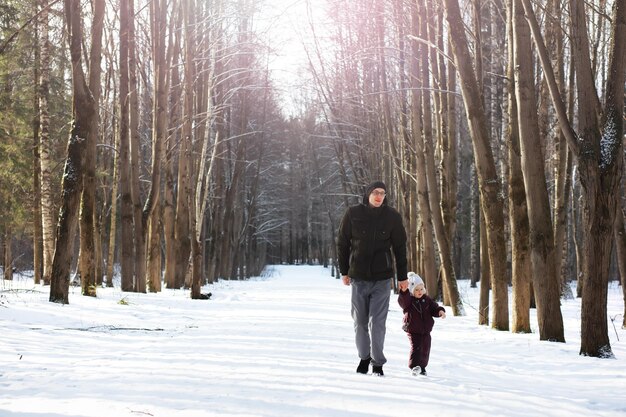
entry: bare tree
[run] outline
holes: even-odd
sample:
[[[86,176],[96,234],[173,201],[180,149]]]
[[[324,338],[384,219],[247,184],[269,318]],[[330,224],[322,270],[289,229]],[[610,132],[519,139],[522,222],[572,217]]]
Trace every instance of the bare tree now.
[[[177,159],[180,140],[180,130],[182,86],[180,82],[179,65],[172,65],[168,73],[168,85],[172,87],[169,99],[169,125],[165,163],[164,197],[163,202],[163,235],[165,246],[165,257],[164,280],[167,288],[181,288],[183,281],[178,280],[176,273],[178,243],[176,239],[176,206],[175,193],[177,177]],[[180,27],[182,20],[182,12],[179,4],[175,9],[175,16],[172,20],[172,26],[170,30],[171,62],[176,63],[180,60],[182,38],[180,31],[174,30],[174,27]]]
[[[183,115],[179,155],[175,231],[177,246],[175,276],[176,287],[182,286],[187,275],[189,264],[189,257],[191,253],[191,238],[192,234],[190,216],[190,212],[192,193],[191,175],[192,151],[192,125],[194,114],[193,96],[194,92],[193,85],[195,74],[195,62],[193,58],[195,51],[194,31],[192,26],[194,9],[192,0],[184,0],[180,3],[183,19],[184,49]]]
[[[422,149],[424,154],[427,185],[429,192],[430,213],[439,250],[439,254],[443,276],[443,282],[444,292],[454,315],[465,315],[457,284],[456,275],[453,266],[451,244],[446,231],[441,210],[441,198],[435,172],[435,159],[433,149],[433,126],[430,93],[422,94],[423,104],[423,144]],[[430,39],[431,43],[435,44],[435,38],[428,32],[433,30],[434,24],[431,18],[432,14],[429,3],[426,2],[423,14],[423,23],[421,27],[421,35],[423,39]],[[423,53],[422,58],[422,82],[426,90],[430,90],[429,70],[429,54]]]
[[[50,69],[50,44],[48,32],[49,24],[48,20],[49,12],[48,0],[42,0],[40,20],[40,42],[39,49],[40,53],[39,100],[39,128],[40,132],[39,137],[41,173],[40,175],[41,187],[42,238],[43,242],[43,283],[50,284],[55,242],[55,206],[53,198],[52,169],[53,171],[52,148],[49,128],[50,124],[48,103],[49,97]]]
[[[533,285],[537,307],[537,316],[541,340],[564,342],[563,320],[560,308],[560,286],[554,261],[556,257],[549,199],[544,168],[542,148],[539,138],[539,129],[532,63],[531,39],[527,23],[523,17],[523,9],[520,0],[513,0],[513,23],[516,100],[521,154],[521,165],[526,193],[526,197],[529,226],[529,236]]]
[[[423,110],[422,89],[423,76],[420,70],[422,64],[419,57],[426,52],[418,41],[420,34],[420,22],[417,4],[411,4],[411,30],[413,35],[411,43],[412,56],[410,65],[411,95],[412,110],[411,114],[413,150],[416,160],[415,174],[421,225],[422,266],[422,270],[427,288],[435,297],[437,285],[437,272],[434,245],[430,198],[432,198],[428,190],[427,168],[425,159],[424,142],[422,138],[423,133],[422,114],[431,110],[429,109]]]
[[[41,170],[40,147],[40,119],[39,96],[39,88],[41,57],[41,48],[39,44],[35,47],[34,84],[35,88],[33,104],[35,115],[33,118],[33,220],[33,261],[34,283],[41,284],[43,273],[43,241],[41,191]],[[36,21],[35,28],[37,34],[39,34],[41,24],[47,24],[40,16],[40,20]]]
[[[137,59],[137,37],[135,24],[136,18],[134,0],[128,0],[128,13],[130,17],[128,24],[128,75],[129,89],[128,93],[130,141],[130,188],[132,211],[133,239],[134,252],[132,272],[134,279],[134,291],[146,293],[146,228],[147,218],[143,216],[141,190],[139,182],[141,175],[139,117],[139,86],[137,74],[138,70]]]
[[[129,18],[129,2],[134,0],[121,0],[120,5],[120,34],[119,43],[120,65],[119,97],[120,105],[119,125],[120,145],[119,150],[120,186],[121,200],[120,209],[121,231],[120,241],[121,251],[120,255],[121,273],[121,285],[122,291],[135,291],[134,272],[133,215],[130,160],[130,134],[129,65]]]
[[[99,135],[98,127],[99,123],[99,112],[95,111],[92,122],[93,126],[90,130],[85,145],[83,180],[80,214],[80,243],[79,272],[81,279],[82,294],[88,296],[96,296],[96,263],[98,259],[96,252],[96,238],[100,236],[96,231],[96,146]],[[101,74],[102,39],[105,8],[104,0],[93,1],[93,16],[92,33],[89,68],[89,89],[96,107],[100,100],[101,83],[100,79]]]
[[[472,66],[467,39],[464,29],[464,25],[457,0],[446,0],[444,4],[449,28],[453,54],[461,83],[461,89],[465,105],[466,115],[471,134],[478,177],[482,211],[485,217],[486,231],[491,276],[492,302],[492,326],[499,330],[509,330],[508,309],[508,285],[506,273],[506,250],[504,238],[504,217],[502,200],[500,196],[501,187],[490,144],[484,108],[476,75]]]
[[[509,128],[506,133],[509,156],[508,186],[509,190],[509,215],[511,231],[512,282],[513,286],[512,303],[512,331],[516,333],[530,333],[531,269],[529,250],[529,227],[524,182],[521,165],[521,154],[519,140],[519,127],[517,105],[515,94],[515,64],[513,42],[508,42],[509,63],[507,72],[508,84],[508,96]],[[507,22],[509,39],[513,39],[513,0],[509,0],[507,4]]]
[[[167,100],[169,87],[167,74],[172,54],[172,44],[166,45],[167,23],[167,3],[163,0],[150,3],[151,24],[153,44],[152,50],[154,66],[154,74],[155,96],[153,107],[152,171],[151,188],[143,212],[142,220],[147,217],[148,221],[147,239],[148,246],[146,264],[147,262],[147,275],[146,279],[149,292],[156,292],[161,290],[160,233],[161,225],[160,200],[162,155],[167,132],[167,115],[168,105]]]
[[[107,287],[113,287],[114,266],[116,247],[118,201],[118,189],[120,181],[119,176],[120,163],[119,152],[115,152],[113,160],[113,167],[111,193],[111,207],[110,220],[109,235],[108,250],[106,266]],[[120,135],[115,133],[115,149],[120,149]]]
[[[529,0],[523,0],[524,9],[531,28],[532,34],[550,90],[550,94],[558,117],[559,125],[573,154],[577,158],[583,194],[583,224],[585,240],[584,251],[581,326],[581,355],[600,357],[613,357],[608,336],[607,307],[608,278],[615,217],[618,208],[619,186],[623,168],[623,111],[624,107],[623,92],[626,73],[626,4],[620,0],[615,2],[612,16],[609,61],[603,106],[596,90],[591,64],[584,5],[580,0],[570,0],[571,35],[577,78],[578,106],[578,134],[569,119],[537,20]]]
[[[67,147],[67,153],[62,186],[62,199],[56,235],[56,244],[52,267],[50,294],[50,301],[68,304],[69,277],[71,261],[76,230],[82,185],[83,175],[83,157],[85,150],[85,145],[92,129],[97,129],[94,120],[96,112],[96,104],[90,91],[82,66],[82,49],[83,37],[80,1],[76,0],[65,0],[65,14],[67,26],[70,34],[70,51],[72,66],[73,107],[74,117]]]

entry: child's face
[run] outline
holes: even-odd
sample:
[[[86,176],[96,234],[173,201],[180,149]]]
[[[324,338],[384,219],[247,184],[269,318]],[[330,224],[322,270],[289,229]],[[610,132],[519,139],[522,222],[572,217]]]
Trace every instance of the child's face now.
[[[413,291],[413,296],[416,298],[420,298],[426,293],[425,286],[422,284],[417,284]]]

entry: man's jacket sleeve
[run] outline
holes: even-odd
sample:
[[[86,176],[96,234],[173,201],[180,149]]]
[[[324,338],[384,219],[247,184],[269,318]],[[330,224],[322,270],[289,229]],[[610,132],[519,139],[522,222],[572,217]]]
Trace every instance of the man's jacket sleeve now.
[[[400,215],[398,213],[397,221],[392,233],[392,242],[394,255],[396,262],[397,281],[406,281],[408,271],[407,268],[406,243],[407,239],[406,232]]]
[[[347,209],[340,224],[337,240],[337,248],[339,268],[341,275],[348,275],[351,245],[351,228],[350,211]]]

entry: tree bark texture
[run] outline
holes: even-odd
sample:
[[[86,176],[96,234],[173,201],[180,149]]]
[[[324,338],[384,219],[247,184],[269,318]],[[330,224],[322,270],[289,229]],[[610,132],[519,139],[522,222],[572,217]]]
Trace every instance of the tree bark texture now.
[[[3,228],[2,244],[3,268],[3,279],[9,281],[13,280],[13,263],[12,244],[13,238],[12,233],[12,229],[11,225],[6,222]]]
[[[88,296],[96,296],[96,263],[98,259],[96,252],[96,237],[100,237],[96,230],[96,146],[99,135],[98,129],[99,119],[99,112],[95,111],[93,117],[93,128],[91,128],[85,144],[82,196],[79,220],[80,228],[80,246],[79,271],[82,294]],[[105,0],[94,0],[94,11],[91,38],[89,87],[94,103],[98,104],[100,100],[102,39],[105,8]]]
[[[424,110],[422,106],[422,75],[420,71],[420,57],[423,52],[421,45],[417,40],[420,34],[420,29],[419,11],[416,4],[411,5],[411,30],[414,37],[411,42],[412,54],[410,69],[412,111],[411,115],[412,127],[412,138],[416,161],[415,172],[417,195],[422,232],[421,237],[422,249],[421,253],[422,269],[421,274],[428,290],[432,297],[437,297],[437,271],[433,235],[432,217],[430,213],[430,195],[428,191],[428,183],[426,175],[426,165],[422,137],[423,133],[422,116]]]
[[[163,147],[167,136],[167,128],[168,92],[167,75],[172,47],[171,43],[166,47],[167,19],[166,1],[159,0],[150,3],[152,37],[154,42],[152,52],[154,67],[155,97],[153,111],[152,154],[151,187],[142,214],[142,223],[147,224],[143,231],[147,236],[143,239],[147,244],[146,275],[147,289],[152,292],[161,291],[161,269],[160,238],[161,221],[160,198]],[[166,49],[170,52],[166,56]]]
[[[478,82],[472,66],[467,39],[457,0],[445,0],[446,17],[449,25],[453,53],[459,75],[464,102],[474,150],[474,155],[478,176],[482,210],[484,214],[487,233],[487,248],[489,256],[492,285],[492,327],[499,330],[509,330],[508,305],[508,281],[506,273],[506,250],[504,238],[504,224],[503,201],[501,195],[501,185],[497,173],[488,133],[484,108]]]
[[[176,250],[175,288],[181,288],[184,284],[190,263],[191,243],[192,230],[190,217],[191,201],[192,196],[191,189],[191,174],[192,144],[193,101],[194,62],[193,58],[194,50],[193,29],[191,25],[191,0],[182,0],[181,4],[184,29],[184,53],[185,59],[183,89],[183,113],[178,172],[178,191],[176,203],[176,221],[175,240],[178,244]]]
[[[624,217],[623,210],[620,203],[616,216],[616,219],[614,227],[614,236],[616,247],[616,256],[623,294],[624,304],[624,311],[622,315],[622,328],[626,328],[626,232],[624,228]]]
[[[559,123],[578,162],[583,199],[583,232],[585,237],[582,282],[581,341],[580,355],[599,357],[613,357],[608,336],[607,311],[608,277],[619,186],[623,169],[623,89],[625,74],[624,60],[626,55],[626,4],[622,1],[615,2],[613,11],[611,45],[604,107],[600,105],[591,68],[584,4],[577,0],[570,0],[571,37],[576,68],[579,109],[579,134],[575,133],[565,111],[565,107],[557,85],[545,45],[532,6],[528,0],[524,0],[524,8],[549,86],[552,99],[558,115]]]
[[[441,198],[435,170],[435,158],[433,150],[433,130],[431,93],[427,92],[431,89],[429,62],[429,54],[422,53],[422,84],[426,91],[422,96],[423,104],[423,119],[422,152],[424,156],[427,185],[429,193],[430,214],[432,218],[433,227],[439,251],[440,267],[443,272],[443,291],[454,315],[457,316],[465,314],[457,285],[456,274],[453,267],[451,245],[445,230],[441,209]],[[432,38],[430,42],[434,43],[434,37],[429,34],[429,26],[433,31],[434,23],[430,17],[432,12],[427,1],[422,14],[423,22],[420,29],[422,39]]]
[[[515,70],[515,87],[521,155],[521,165],[526,193],[526,198],[529,227],[529,239],[533,285],[537,307],[537,317],[541,340],[564,342],[564,330],[560,304],[560,286],[554,261],[556,257],[549,199],[545,174],[541,143],[539,139],[539,126],[537,112],[537,102],[535,94],[533,62],[530,33],[525,19],[521,0],[513,0],[513,25]]]
[[[139,106],[137,71],[137,56],[134,0],[128,0],[128,13],[132,18],[128,22],[128,44],[129,104],[130,152],[130,173],[132,208],[133,236],[134,254],[133,263],[134,291],[144,293],[146,292],[146,237],[147,217],[143,215],[143,208],[140,183],[141,170],[140,155]]]
[[[53,164],[51,152],[52,148],[50,133],[50,124],[48,103],[49,99],[50,67],[50,45],[48,27],[48,0],[42,0],[40,22],[40,70],[39,87],[40,141],[41,191],[42,234],[43,244],[43,284],[50,284],[55,242],[55,206],[53,196],[54,189],[52,176]]]
[[[94,123],[96,106],[86,81],[81,62],[83,36],[80,9],[80,2],[76,0],[65,0],[65,12],[67,25],[70,33],[70,51],[72,66],[73,108],[74,116],[67,148],[67,154],[62,185],[62,199],[56,235],[56,246],[53,260],[49,301],[66,304],[69,302],[68,297],[70,268],[76,231],[83,178],[83,156],[85,152],[85,143],[92,130],[98,128]]]
[[[180,74],[178,66],[174,65],[168,72],[168,85],[172,86],[169,104],[169,125],[172,129],[168,136],[166,147],[164,196],[163,217],[163,234],[165,246],[165,258],[164,279],[165,285],[169,288],[180,288],[181,283],[176,281],[176,269],[177,265],[176,258],[178,247],[176,239],[176,207],[177,203],[174,192],[176,188],[177,178],[178,157],[180,152],[180,127],[182,118],[181,114],[182,88],[180,80]],[[181,52],[181,36],[174,37],[173,30],[170,30],[170,42],[172,46],[171,61],[176,63],[179,59]],[[178,4],[175,8],[177,12],[176,19],[172,19],[179,27],[182,21],[182,13],[181,8]]]
[[[120,214],[121,228],[120,245],[121,285],[122,291],[135,292],[134,262],[133,214],[131,180],[130,155],[130,133],[129,116],[130,112],[129,93],[129,18],[129,0],[120,0],[120,44],[119,48],[120,58],[120,82],[119,89],[120,111],[119,124],[120,146],[119,150],[120,170]]]
[[[38,285],[42,282],[43,270],[43,241],[42,218],[41,191],[41,170],[40,147],[40,121],[39,98],[39,88],[41,57],[41,48],[38,42],[35,48],[34,85],[35,87],[33,105],[35,112],[33,119],[33,202],[33,261],[34,283]],[[36,33],[40,33],[42,23],[47,25],[47,21],[42,21],[41,17],[36,23]]]
[[[515,96],[515,64],[513,43],[509,42],[508,91],[509,103],[508,107],[510,126],[506,133],[509,153],[509,176],[508,180],[509,194],[509,216],[511,231],[512,291],[512,332],[519,333],[531,333],[530,318],[530,312],[531,264],[529,250],[529,228],[525,189],[521,165],[521,154],[519,140],[519,130],[517,110],[517,102]],[[507,24],[509,28],[509,38],[513,38],[513,0],[509,0],[507,4]]]
[[[114,270],[117,236],[117,230],[118,196],[118,191],[120,180],[119,176],[121,160],[120,162],[119,152],[115,152],[113,162],[113,170],[111,192],[111,208],[109,234],[107,259],[106,264],[106,270],[105,274],[107,278],[106,287],[113,287]],[[115,134],[115,148],[120,150],[120,134]]]

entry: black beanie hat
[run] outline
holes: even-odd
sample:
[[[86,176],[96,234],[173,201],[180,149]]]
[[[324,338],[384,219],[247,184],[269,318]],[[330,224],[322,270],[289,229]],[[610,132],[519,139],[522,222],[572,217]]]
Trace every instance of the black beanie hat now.
[[[386,191],[387,189],[385,184],[381,181],[374,181],[367,186],[365,194],[365,196],[367,199],[372,192],[372,191],[378,188],[381,188]]]

